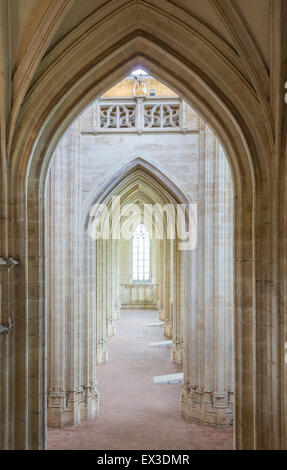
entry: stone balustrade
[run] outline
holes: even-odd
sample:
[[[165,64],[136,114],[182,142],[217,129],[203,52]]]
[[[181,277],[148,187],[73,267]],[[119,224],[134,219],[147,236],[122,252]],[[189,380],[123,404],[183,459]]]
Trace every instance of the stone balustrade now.
[[[120,289],[120,300],[122,308],[158,308],[158,284],[148,283],[132,283],[130,284],[121,284]]]

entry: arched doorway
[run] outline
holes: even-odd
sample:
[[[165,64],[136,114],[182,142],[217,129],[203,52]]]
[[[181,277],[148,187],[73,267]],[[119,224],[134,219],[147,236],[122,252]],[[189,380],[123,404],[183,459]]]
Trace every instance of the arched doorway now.
[[[89,130],[91,125],[89,115],[94,116],[94,108],[90,110],[88,108],[82,115],[80,119],[61,144],[61,148],[57,153],[57,158],[58,164],[56,168],[53,166],[52,184],[59,178],[60,185],[71,187],[70,192],[62,196],[63,200],[69,199],[73,192],[77,193],[79,189],[78,178],[81,178],[80,160],[88,172],[90,179],[84,181],[84,189],[86,193],[95,187],[97,193],[99,189],[98,177],[101,181],[105,181],[106,176],[110,178],[110,172],[107,168],[113,168],[121,165],[120,161],[124,158],[127,160],[136,152],[132,146],[123,147],[122,150],[117,137],[115,142],[116,146],[112,146],[112,134],[109,135],[109,142],[112,152],[106,155],[107,149],[104,143],[105,150],[100,150],[101,141],[105,142],[105,138],[101,137]],[[160,156],[157,151],[155,157],[147,144],[146,150],[142,147],[149,159],[153,158],[157,167],[167,165],[166,170],[173,161],[173,167],[168,171],[172,178],[177,178],[178,182],[185,185],[191,196],[193,195],[194,200],[198,200],[198,195],[197,190],[192,188],[201,178],[203,182],[202,194],[212,191],[211,186],[216,184],[217,179],[224,181],[224,171],[207,179],[204,172],[208,170],[211,175],[214,171],[218,157],[217,153],[211,152],[211,149],[219,147],[215,139],[203,123],[200,124],[195,114],[190,110],[192,123],[193,121],[196,128],[184,128],[184,134],[178,129],[179,134],[173,133],[170,141],[171,145],[177,138],[178,145],[181,140],[182,149],[179,149],[177,154],[173,145],[170,151],[170,155],[167,155],[167,145]],[[137,204],[146,202],[161,203],[161,207],[166,207],[171,200],[166,196],[173,194],[172,198],[179,204],[188,206],[188,200],[169,178],[166,177],[157,169],[149,163],[141,159],[137,159],[121,168],[118,174],[114,175],[104,186],[96,196],[89,196],[88,201],[85,203],[86,209],[77,209],[81,213],[90,213],[91,207],[96,203],[107,203],[112,196],[118,195],[122,201],[138,203]],[[106,342],[106,335],[112,334],[114,330],[114,306],[119,305],[119,300],[112,297],[107,301],[105,300],[113,284],[113,280],[103,280],[111,270],[111,266],[107,268],[109,260],[113,259],[113,267],[115,267],[117,257],[113,258],[115,252],[109,242],[106,242],[101,244],[101,249],[96,249],[98,262],[97,274],[99,279],[96,281],[97,287],[97,298],[99,315],[94,315],[97,319],[97,362],[105,361],[107,357]],[[181,313],[183,302],[181,299],[182,293],[180,290],[181,281],[173,281],[173,271],[182,266],[178,273],[183,275],[183,268],[184,264],[183,260],[177,261],[175,256],[170,250],[174,247],[166,243],[167,247],[163,248],[163,256],[170,257],[174,266],[163,267],[163,273],[167,272],[171,273],[166,278],[167,287],[163,291],[161,305],[160,309],[165,321],[164,329],[167,336],[172,337],[174,332],[173,351],[174,357],[182,361],[183,347],[183,330],[181,326],[181,321],[177,321],[177,313]],[[221,386],[218,382],[217,394],[218,398],[222,401],[221,406],[214,409],[211,400],[208,408],[205,404],[206,411],[202,410],[202,400],[199,399],[200,395],[203,396],[203,390],[197,390],[201,381],[205,383],[204,370],[209,368],[209,388],[208,392],[210,399],[213,392],[211,382],[211,366],[205,365],[203,360],[202,369],[196,371],[196,374],[202,374],[201,378],[195,378],[195,373],[193,372],[193,379],[194,387],[190,387],[188,382],[185,389],[186,393],[185,416],[194,419],[202,420],[205,414],[204,420],[210,424],[226,424],[229,418],[230,422],[230,409],[229,411],[230,397],[225,397],[226,393],[225,390],[228,390],[227,394],[231,394],[231,388],[223,386],[221,392],[219,392]],[[74,385],[68,385],[68,393],[62,385],[59,391],[58,381],[54,380],[51,388],[51,380],[49,386],[49,394],[50,410],[56,413],[59,412],[65,416],[72,415],[72,423],[78,422],[80,412],[78,408],[84,404],[81,398],[83,384],[76,381]],[[204,342],[206,346],[214,356],[213,348],[217,348],[212,340],[208,339],[208,335],[204,334],[205,338],[198,340],[202,333],[197,334],[202,330],[199,323],[194,332],[194,357],[200,357],[201,353],[200,348]],[[200,170],[199,155],[202,151],[203,160],[208,157],[204,157],[205,153],[204,146],[199,145],[197,126],[203,131],[200,140],[211,142],[209,161],[205,170]],[[189,317],[193,316],[193,323],[195,320],[195,316],[198,315],[198,323],[202,322],[199,317],[203,314],[207,317],[205,310],[212,312],[214,306],[205,304],[205,300],[199,294],[197,311],[192,314],[188,312]],[[74,214],[77,203],[68,205],[58,220],[51,212],[50,217],[54,224],[61,226],[61,218],[65,219],[67,214]],[[91,246],[91,242],[87,241],[85,247],[76,250],[76,258],[75,263],[85,266],[94,263],[89,261],[90,255],[87,254],[83,261],[78,253],[83,253],[87,248]],[[50,324],[54,325],[52,337],[52,343],[56,342],[59,343],[59,339],[62,335],[61,329],[57,327],[58,323],[57,317],[50,319]],[[66,173],[63,173],[63,178],[60,176],[65,159],[65,149],[70,143],[72,146],[71,156],[69,158]],[[138,286],[126,285],[121,287],[126,287],[127,295],[132,301],[134,296],[133,292],[138,293]],[[231,331],[228,332],[226,339],[222,338],[219,329],[218,331],[217,340],[221,341],[221,346],[224,350],[225,346],[232,337]],[[73,320],[72,324],[76,330],[83,327],[80,322],[78,327],[79,318],[83,318],[83,314],[80,310],[77,315],[73,315]],[[186,163],[187,167],[183,167],[180,171],[180,177],[176,176],[178,172],[176,165],[182,166],[184,162],[180,156],[181,152],[185,150],[186,154]],[[56,263],[55,268],[59,281],[65,277],[65,270],[61,272],[61,265]],[[187,411],[189,407],[193,410],[193,397],[189,390],[193,391],[195,387],[197,396],[195,401],[199,410]],[[191,147],[189,147],[195,139],[197,146],[194,152],[197,155],[192,167]],[[87,388],[86,384],[94,384],[94,372],[90,375],[88,374],[84,381],[84,389]],[[77,143],[79,139],[79,129],[81,129],[83,144],[81,155],[78,152]],[[67,400],[68,405],[66,409],[60,410],[62,401],[66,402],[66,394],[73,396],[73,400]],[[93,348],[93,340],[90,331],[86,331],[86,325],[83,330],[84,338],[89,337],[91,342],[91,348]],[[204,197],[204,205],[201,201],[201,212],[205,212],[205,205],[211,203],[212,199],[208,203],[208,197]],[[57,313],[64,311],[58,303],[54,309],[49,303],[49,308]],[[55,253],[64,253],[67,243],[65,239],[60,250],[55,250]],[[92,328],[95,321],[89,312],[89,319],[86,324]],[[58,357],[55,369],[56,373],[63,359],[62,357]],[[90,140],[89,153],[85,155],[85,149],[89,148],[86,143],[86,135]],[[71,158],[76,154],[77,162],[75,168],[73,168]],[[216,308],[221,310],[224,317],[224,306],[217,303]],[[70,369],[75,370],[73,364],[69,366],[63,366],[64,371]],[[74,392],[70,392],[77,386],[77,395],[79,398],[79,404],[75,396]],[[186,280],[187,292],[190,292],[190,280]],[[115,110],[117,105],[108,103],[110,109]],[[59,235],[55,235],[54,230],[49,237],[57,239]],[[228,346],[226,361],[228,361],[228,357],[232,357]],[[203,237],[206,228],[211,229],[203,224],[202,229]],[[93,299],[94,286],[91,286],[91,299]],[[79,298],[89,297],[85,291]],[[95,405],[97,400],[96,391],[95,387],[94,399]],[[76,178],[76,184],[73,186],[70,181]],[[56,286],[52,288],[53,296],[58,283],[57,279]],[[73,311],[75,305],[71,305],[68,311]],[[90,156],[96,154],[99,161],[98,161]],[[86,275],[84,276],[87,286],[89,283]],[[80,350],[77,339],[76,351]],[[104,169],[101,165],[101,160],[105,162]],[[218,412],[220,408],[222,411],[221,419]],[[232,297],[232,289],[230,289],[229,297]],[[232,274],[230,277],[230,285],[232,285]],[[132,304],[133,302],[127,300],[126,304]],[[187,133],[190,133],[190,138],[185,137]],[[139,143],[143,137],[137,137]],[[78,232],[77,222],[74,228]],[[178,284],[177,288],[173,287],[174,283]],[[63,424],[70,423],[64,419]],[[71,290],[70,294],[72,298],[74,294]],[[86,368],[82,373],[86,376]],[[79,216],[75,215],[76,223]],[[211,239],[215,236],[210,232]],[[215,319],[210,322],[215,322],[213,326],[217,323]],[[95,359],[92,359],[91,364],[95,363]],[[96,406],[90,408],[96,411]],[[83,351],[81,354],[88,358]],[[185,367],[190,368],[189,362]],[[206,395],[204,402],[208,402]],[[106,110],[106,101],[103,106]],[[74,358],[72,355],[71,358],[74,364]],[[231,314],[226,316],[231,319]],[[67,347],[68,352],[72,347]],[[220,160],[225,161],[224,156]],[[233,264],[230,257],[230,265]],[[207,287],[210,281],[206,281]],[[196,289],[193,296],[196,297]],[[209,421],[213,416],[213,422]],[[60,187],[57,190],[57,197],[59,191]],[[62,422],[60,417],[59,426]],[[212,304],[211,298],[208,302]],[[95,114],[98,117],[98,110]],[[182,143],[186,142],[187,147]],[[53,417],[50,423],[53,424]],[[157,140],[161,139],[157,135]],[[68,251],[70,254],[70,249],[68,246]],[[95,259],[94,254],[91,259]],[[203,263],[201,259],[199,265]],[[130,107],[135,106],[131,103]],[[201,187],[202,182],[198,183]],[[67,242],[71,243],[70,238]],[[190,299],[187,303],[191,304]],[[89,360],[84,361],[88,364]],[[202,301],[202,307],[199,306]],[[190,371],[188,371],[189,376],[190,378]],[[90,399],[92,398],[93,394],[91,394]],[[224,367],[222,363],[220,367]],[[142,290],[147,290],[142,287]],[[113,290],[116,292],[117,288]]]
[[[204,61],[206,51],[211,48],[199,37],[194,37],[189,30],[183,31],[180,25],[177,39],[173,28],[169,37],[175,37],[181,52],[176,51],[177,45],[171,50],[164,38],[163,30],[151,31],[144,22],[141,32],[134,24],[134,32],[119,39],[111,36],[110,43],[115,45],[113,52],[107,47],[105,51],[101,51],[102,63],[96,56],[94,35],[90,35],[91,47],[79,42],[79,47],[73,49],[75,73],[65,77],[65,60],[71,51],[66,50],[59,61],[50,68],[49,73],[38,80],[30,94],[13,145],[13,155],[11,161],[10,181],[13,192],[11,203],[16,208],[16,219],[11,225],[12,234],[11,245],[25,264],[18,270],[17,279],[23,291],[23,301],[16,306],[23,314],[23,322],[17,333],[21,344],[26,344],[25,353],[19,348],[19,368],[15,369],[19,380],[25,389],[27,402],[17,401],[17,413],[19,425],[16,441],[18,447],[43,447],[45,440],[45,334],[43,249],[42,196],[49,159],[60,137],[67,126],[86,104],[117,80],[124,76],[130,67],[140,63],[145,64],[153,74],[174,88],[207,119],[219,135],[231,164],[235,188],[236,309],[235,313],[236,339],[235,351],[236,375],[236,448],[252,448],[263,446],[265,441],[261,429],[270,429],[269,442],[281,433],[271,433],[279,422],[278,410],[274,410],[272,424],[268,414],[259,417],[263,398],[261,381],[256,379],[255,357],[267,374],[264,363],[267,352],[259,357],[255,329],[260,319],[255,315],[255,307],[259,308],[263,318],[267,314],[266,299],[260,290],[254,291],[255,273],[260,272],[265,281],[269,279],[270,265],[262,266],[263,254],[270,251],[271,235],[254,249],[265,214],[269,221],[270,208],[264,207],[262,195],[268,193],[269,185],[262,186],[262,181],[269,181],[267,168],[266,135],[262,127],[253,128],[252,123],[259,112],[257,103],[248,87],[238,76],[216,51],[208,56],[210,60]],[[196,42],[198,48],[194,57],[194,49],[183,52],[184,34]],[[51,76],[55,77],[55,86],[47,99],[47,86]],[[268,380],[276,382],[277,373],[275,369]],[[263,164],[259,165],[257,155],[260,150]],[[34,360],[28,361],[31,351],[35,352]],[[29,429],[23,442],[23,427]],[[170,17],[171,24],[161,23],[169,29],[174,25]],[[207,78],[211,66],[213,71],[213,78]],[[19,231],[26,234],[24,238],[18,239]],[[89,55],[87,51],[93,51],[93,62]],[[57,107],[50,107],[52,102],[57,103]],[[146,23],[151,18],[147,12]],[[219,91],[216,81],[222,86]],[[263,426],[256,428],[259,421]],[[244,109],[246,101],[250,105]],[[81,53],[81,47],[87,52]]]

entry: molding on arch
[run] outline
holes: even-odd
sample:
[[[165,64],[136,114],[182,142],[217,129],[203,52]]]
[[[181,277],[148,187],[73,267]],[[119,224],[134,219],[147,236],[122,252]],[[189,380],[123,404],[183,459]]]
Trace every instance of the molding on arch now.
[[[37,433],[38,444],[33,442],[34,447],[43,445],[45,434],[39,417],[46,406],[45,397],[39,394],[40,388],[44,389],[44,354],[42,350],[45,321],[43,280],[44,252],[43,194],[48,163],[60,138],[71,123],[90,102],[126,74],[130,67],[142,61],[154,76],[172,88],[198,111],[216,132],[231,163],[235,192],[235,265],[236,279],[235,346],[238,359],[236,374],[238,398],[236,404],[236,448],[256,448],[264,445],[263,429],[270,429],[269,446],[274,438],[273,425],[267,412],[262,416],[262,408],[270,409],[272,398],[269,393],[267,405],[256,367],[257,362],[264,372],[262,376],[268,383],[269,390],[278,386],[279,376],[275,365],[272,369],[272,377],[267,374],[271,349],[267,345],[263,355],[256,338],[256,329],[268,322],[271,304],[275,306],[276,294],[271,275],[274,263],[271,256],[272,244],[272,209],[271,192],[274,176],[267,134],[259,104],[251,87],[242,82],[237,72],[221,54],[209,54],[203,42],[196,42],[190,31],[186,34],[185,47],[178,52],[178,30],[165,23],[147,39],[138,30],[136,37],[120,35],[118,26],[111,34],[110,42],[102,45],[102,53],[94,49],[95,43],[90,36],[83,47],[74,49],[74,61],[69,71],[68,49],[59,57],[28,93],[18,123],[9,163],[10,180],[9,247],[24,261],[19,268],[20,288],[24,295],[17,297],[17,310],[25,314],[20,341],[25,342],[34,353],[32,362],[19,357],[19,378],[28,384],[29,378],[36,377],[29,385],[30,402],[28,412],[19,402],[17,412],[23,428],[27,425],[30,440]],[[23,446],[23,432],[19,429],[18,446]],[[163,30],[166,26],[165,35],[172,31],[169,41],[163,41]],[[264,290],[269,285],[268,296]],[[28,386],[24,391],[28,396]]]
[[[214,90],[198,76],[196,70],[188,69],[188,65],[164,50],[155,43],[140,36],[132,38],[125,38],[125,42],[119,45],[119,49],[111,52],[85,73],[81,78],[67,87],[64,82],[62,91],[50,88],[48,94],[44,92],[49,84],[54,79],[52,75],[46,78],[41,85],[39,90],[33,89],[28,96],[17,129],[17,134],[10,158],[10,167],[12,172],[25,173],[27,165],[32,168],[27,162],[31,159],[31,153],[36,154],[45,164],[40,166],[43,179],[47,170],[46,162],[51,158],[57,144],[73,121],[92,101],[115,83],[123,78],[135,65],[142,64],[158,79],[174,90],[192,106],[214,130],[223,146],[230,162],[235,185],[239,180],[239,172],[245,173],[245,178],[256,178],[258,184],[262,179],[262,174],[266,174],[268,159],[265,150],[261,153],[261,160],[258,159],[256,148],[266,149],[266,142],[261,132],[256,135],[252,135],[253,130],[251,122],[245,122],[245,118],[236,111],[233,104],[222,101],[218,96],[222,96],[220,91],[217,97]],[[250,110],[250,114],[259,107],[254,100]],[[239,167],[236,154],[241,156],[241,163]],[[163,54],[165,58],[164,66],[160,61]],[[101,69],[107,69],[106,73],[101,75]],[[176,67],[177,74],[169,72]],[[41,115],[41,119],[36,119],[37,115]],[[261,127],[257,125],[256,132]],[[33,171],[39,172],[39,167]],[[34,137],[31,142],[31,133]],[[60,83],[55,86],[62,87]],[[146,51],[144,56],[142,50]],[[49,103],[53,104],[52,108]]]
[[[238,303],[237,308],[239,325],[243,310],[250,325],[253,320],[253,309],[244,309],[244,278],[250,277],[250,272],[254,273],[254,259],[250,250],[254,242],[253,235],[254,199],[253,194],[255,181],[254,172],[258,152],[262,144],[259,137],[254,142],[243,116],[233,115],[234,107],[229,108],[220,93],[216,94],[195,72],[188,62],[183,62],[177,57],[172,56],[156,45],[138,38],[110,52],[82,77],[71,84],[69,88],[63,83],[57,82],[54,89],[47,89],[53,96],[46,96],[42,94],[50,82],[43,83],[41,88],[27,99],[21,123],[17,128],[19,133],[11,161],[11,186],[14,191],[13,197],[18,201],[19,217],[15,230],[26,230],[29,239],[19,250],[19,257],[27,260],[26,272],[21,273],[24,279],[29,269],[37,269],[39,273],[39,283],[27,280],[25,306],[19,298],[19,309],[24,309],[28,317],[45,319],[44,296],[41,283],[44,278],[44,250],[43,197],[45,180],[50,160],[57,144],[69,125],[92,100],[122,78],[140,60],[146,64],[152,74],[175,90],[203,116],[215,130],[224,147],[232,167],[235,191],[235,224],[236,248],[237,295]],[[236,446],[243,449],[250,442],[255,445],[254,427],[243,413],[243,398],[238,401]],[[244,396],[252,413],[255,413],[255,398],[254,371],[240,366],[237,374],[240,397],[244,392],[243,384],[248,380],[250,392],[248,397]],[[39,439],[41,443],[45,438],[45,432],[38,424],[39,408],[33,405],[31,411],[33,418],[30,423],[39,430]],[[27,323],[25,333],[27,342],[33,347],[35,341],[42,342],[41,338],[31,334]],[[45,364],[40,356],[35,359],[35,375]],[[45,397],[38,397],[41,402],[39,407],[46,408]],[[245,232],[245,225],[249,218],[252,229]],[[39,294],[39,303],[34,301],[35,288]],[[150,46],[143,58],[141,47]],[[31,376],[31,370],[22,369],[21,373]],[[238,342],[237,351],[240,355],[241,336]],[[249,281],[250,298],[253,283]],[[252,344],[250,354],[254,354],[254,345]],[[61,77],[61,70],[58,70],[57,78]],[[242,197],[243,187],[247,189]],[[38,389],[33,393],[38,396]]]
[[[86,218],[93,204],[107,202],[117,189],[118,191],[119,188],[134,176],[137,177],[139,172],[148,176],[158,183],[178,204],[189,204],[190,202],[181,190],[161,171],[149,162],[139,157],[126,164],[111,177],[103,186],[100,190],[95,190],[88,199],[86,205],[87,209],[84,217]]]
[[[8,151],[10,147],[12,138],[14,132],[17,119],[27,91],[31,85],[34,73],[35,73],[42,59],[51,40],[72,6],[75,0],[54,0],[48,7],[35,31],[34,31],[32,39],[19,66],[16,70],[13,79],[14,101],[10,121]]]
[[[100,190],[94,190],[86,202],[86,209],[83,213],[82,221],[82,225],[87,229],[90,223],[89,219],[92,207],[96,204],[104,204],[109,205],[112,197],[115,195],[123,195],[128,192],[127,197],[128,201],[124,201],[123,204],[130,204],[140,198],[144,204],[150,204],[161,203],[165,205],[169,203],[176,204],[187,207],[190,202],[181,190],[162,172],[148,161],[138,157],[126,164],[115,173],[103,186]],[[190,213],[187,209],[185,215],[187,224],[193,223],[196,227],[196,220],[189,219]],[[151,192],[146,195],[142,189],[141,185],[145,186]],[[115,214],[118,221],[119,214]],[[153,195],[157,196],[153,199]]]
[[[24,165],[16,158],[27,159],[26,149],[23,153],[20,148],[30,144],[27,133],[31,134],[31,124],[35,136],[42,137],[44,129],[51,125],[50,121],[53,115],[56,122],[60,107],[66,110],[54,128],[53,133],[57,141],[74,119],[98,96],[126,75],[132,66],[141,63],[147,67],[154,76],[172,88],[195,108],[199,114],[203,116],[215,130],[225,149],[231,141],[219,127],[227,118],[229,126],[225,123],[225,132],[230,125],[236,128],[233,141],[244,141],[244,151],[260,182],[259,174],[265,173],[268,162],[266,151],[268,139],[264,129],[262,116],[258,111],[258,102],[252,90],[240,80],[233,67],[228,68],[228,62],[214,52],[214,69],[211,77],[207,70],[201,70],[199,62],[193,64],[194,52],[190,57],[178,56],[178,52],[144,31],[136,31],[132,34],[126,35],[120,42],[101,54],[97,60],[90,61],[84,68],[86,52],[80,50],[80,44],[75,45],[75,52],[79,51],[79,69],[75,64],[71,72],[71,77],[67,83],[67,61],[70,48],[60,56],[31,88],[26,98],[18,124],[18,128],[11,154],[12,166]],[[258,146],[262,148],[261,159],[257,156],[255,150]],[[258,127],[251,126],[257,113]],[[57,82],[59,74],[63,75],[63,83]],[[39,112],[43,121],[33,119]],[[169,69],[174,71],[167,79]],[[51,82],[55,83],[55,87],[50,87]],[[100,74],[102,69],[106,70],[104,74]],[[49,142],[55,138],[50,135]],[[224,76],[229,77],[229,81],[225,80]],[[54,105],[51,109],[49,102]],[[232,153],[230,148],[227,155]],[[219,78],[219,68],[221,73]]]

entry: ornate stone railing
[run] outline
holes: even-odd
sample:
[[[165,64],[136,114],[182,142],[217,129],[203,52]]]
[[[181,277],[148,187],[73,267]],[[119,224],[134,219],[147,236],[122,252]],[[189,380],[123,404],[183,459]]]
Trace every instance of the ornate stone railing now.
[[[124,99],[102,99],[93,103],[93,129],[90,131],[83,131],[82,134],[94,134],[110,132],[146,133],[155,132],[178,132],[183,133],[194,132],[194,129],[187,127],[185,115],[185,108],[186,104],[179,99],[173,98],[162,99],[149,97],[137,96],[133,98]]]
[[[134,307],[143,308],[158,308],[158,285],[150,283],[133,283],[129,284],[120,284],[120,296],[121,308],[136,308]]]

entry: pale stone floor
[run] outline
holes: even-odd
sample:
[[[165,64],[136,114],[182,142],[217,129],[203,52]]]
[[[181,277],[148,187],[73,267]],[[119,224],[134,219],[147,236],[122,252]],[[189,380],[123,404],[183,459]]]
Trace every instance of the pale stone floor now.
[[[170,347],[160,348],[153,348],[149,346],[149,342],[165,340],[161,327],[147,327],[149,323],[157,320],[157,312],[150,310],[122,310],[121,320],[117,322],[117,329],[116,336],[109,338],[109,362],[97,367],[97,377],[100,394],[100,413],[97,419],[90,422],[58,430],[52,429],[48,430],[48,448],[53,449],[134,450],[162,450],[227,449],[233,449],[233,429],[216,429],[186,422],[180,415],[180,395],[181,385],[155,385],[152,380],[153,376],[180,372],[182,367],[172,363],[170,359]]]

